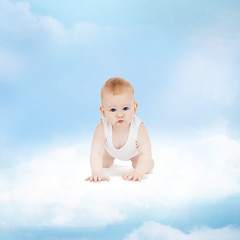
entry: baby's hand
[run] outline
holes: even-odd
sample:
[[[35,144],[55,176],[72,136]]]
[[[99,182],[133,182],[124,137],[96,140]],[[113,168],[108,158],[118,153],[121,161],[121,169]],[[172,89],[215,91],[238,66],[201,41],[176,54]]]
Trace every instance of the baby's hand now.
[[[123,174],[123,179],[126,180],[130,181],[131,180],[135,182],[135,181],[139,181],[140,182],[144,175],[144,174],[141,173],[137,171],[134,171],[128,174],[124,175]]]
[[[88,181],[93,182],[93,180],[96,184],[96,182],[107,181],[109,182],[110,180],[110,178],[106,176],[105,177],[103,173],[97,173],[95,174],[94,174],[85,179],[85,181]]]

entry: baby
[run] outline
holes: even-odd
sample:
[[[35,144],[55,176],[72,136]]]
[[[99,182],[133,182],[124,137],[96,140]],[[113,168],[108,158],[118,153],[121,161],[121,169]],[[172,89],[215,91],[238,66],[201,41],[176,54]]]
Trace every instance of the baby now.
[[[109,168],[113,163],[115,158],[122,160],[131,160],[134,171],[122,176],[124,180],[141,181],[144,175],[150,173],[154,166],[154,162],[152,158],[150,139],[146,128],[142,121],[135,115],[138,105],[135,101],[134,91],[133,86],[123,78],[115,77],[106,81],[101,90],[101,105],[100,110],[102,113],[103,117],[97,126],[94,133],[92,144],[90,160],[92,175],[84,180],[92,182],[110,181],[109,177],[104,175],[103,168]]]

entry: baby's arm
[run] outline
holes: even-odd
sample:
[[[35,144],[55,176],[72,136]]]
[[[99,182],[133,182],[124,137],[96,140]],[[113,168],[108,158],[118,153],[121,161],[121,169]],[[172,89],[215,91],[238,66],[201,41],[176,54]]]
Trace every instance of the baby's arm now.
[[[138,140],[137,139],[138,146],[138,151],[139,153],[137,157],[137,162],[134,171],[130,173],[123,176],[124,180],[142,181],[141,180],[146,173],[150,173],[154,165],[153,158],[152,160],[151,143],[150,138],[148,134],[147,130],[144,124],[139,125]]]
[[[92,176],[89,177],[84,180],[88,181],[92,182],[92,181],[96,182],[100,181],[99,182],[106,180],[107,181],[111,180],[108,178],[110,177],[104,176],[103,169],[103,162],[104,146],[106,139],[105,139],[103,123],[101,121],[96,128],[94,134],[92,142],[91,152],[90,159],[91,168],[92,172]]]

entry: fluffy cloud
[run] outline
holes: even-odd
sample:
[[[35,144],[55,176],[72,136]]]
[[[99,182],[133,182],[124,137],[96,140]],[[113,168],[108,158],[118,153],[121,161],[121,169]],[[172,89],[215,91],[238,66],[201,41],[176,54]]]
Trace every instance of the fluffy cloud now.
[[[187,40],[187,47],[172,67],[170,77],[170,83],[166,88],[161,101],[169,112],[180,115],[191,116],[200,111],[204,114],[208,111],[210,116],[215,112],[221,109],[231,105],[235,102],[239,93],[240,87],[238,79],[239,71],[236,67],[236,62],[239,55],[240,54],[239,33],[235,31],[230,35],[228,30],[223,30],[217,27],[212,33],[207,30],[200,32],[196,32]]]
[[[40,155],[35,157],[31,160],[21,164],[12,169],[6,170],[5,176],[9,181],[2,182],[1,187],[2,193],[0,198],[3,215],[2,216],[6,223],[17,225],[21,225],[70,226],[74,226],[78,222],[80,226],[87,226],[92,225],[103,226],[108,224],[113,221],[118,221],[123,219],[122,214],[113,205],[109,205],[109,201],[113,201],[111,198],[106,201],[102,201],[104,192],[96,193],[104,188],[104,182],[98,189],[93,185],[89,185],[83,181],[89,173],[88,158],[90,142],[88,147],[84,144],[56,150],[50,153]],[[13,214],[17,211],[18,215]]]
[[[176,228],[155,222],[146,222],[137,229],[136,229],[126,237],[125,236],[124,240],[139,240],[143,239],[155,240],[159,239],[164,240],[176,240],[174,239],[183,240],[201,240],[205,239],[212,240],[238,240],[240,235],[240,229],[229,226],[223,228],[217,229],[213,229],[206,227],[196,228],[187,233],[185,233]]]
[[[180,145],[172,144],[164,144],[158,140],[153,140],[153,149],[156,165],[153,174],[149,175],[140,183],[127,182],[122,180],[121,176],[132,169],[129,162],[116,161],[115,165],[105,171],[106,175],[110,176],[111,182],[94,183],[84,182],[85,178],[90,175],[89,156],[91,141],[73,146],[53,150],[46,153],[37,153],[29,159],[21,160],[17,166],[6,169],[2,174],[0,187],[1,189],[0,200],[1,217],[6,224],[32,226],[105,226],[111,223],[126,220],[131,212],[145,209],[150,211],[152,206],[158,206],[158,210],[164,215],[164,209],[171,207],[181,207],[196,201],[216,200],[240,192],[239,178],[240,174],[240,143],[224,135],[217,135],[199,139],[189,140]]]
[[[67,53],[75,55],[79,49],[82,51],[88,46],[93,43],[97,43],[103,36],[107,37],[113,30],[109,27],[103,27],[94,23],[80,22],[76,23],[71,29],[66,29],[60,21],[50,16],[43,16],[35,14],[31,11],[30,4],[26,2],[11,3],[9,0],[1,0],[0,3],[1,12],[0,17],[0,30],[1,28],[0,37],[1,35],[0,42],[4,50],[10,50],[16,54],[21,56],[20,61],[23,61],[30,58],[29,64],[36,63],[38,57],[40,61],[43,57],[46,62],[46,56],[52,57],[53,55],[60,54],[61,56]],[[5,62],[5,65],[9,62]]]
[[[179,143],[165,147],[161,150],[161,141],[159,144],[155,143],[155,150],[158,145],[158,150],[154,154],[155,158],[160,160],[159,163],[161,166],[161,172],[159,178],[160,183],[157,185],[166,193],[161,193],[167,198],[172,197],[170,200],[176,199],[185,201],[197,199],[204,199],[221,198],[240,191],[239,179],[240,173],[240,165],[239,161],[240,157],[240,143],[237,141],[223,134],[204,137],[190,141],[184,143],[184,140],[179,139]]]

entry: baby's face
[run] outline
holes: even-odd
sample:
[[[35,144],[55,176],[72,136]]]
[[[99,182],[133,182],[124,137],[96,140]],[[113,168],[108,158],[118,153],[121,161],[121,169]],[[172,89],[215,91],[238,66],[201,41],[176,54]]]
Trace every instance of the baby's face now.
[[[132,120],[137,108],[137,103],[134,102],[134,95],[130,93],[126,93],[119,95],[115,95],[106,92],[103,97],[102,100],[102,107],[100,107],[100,109],[103,115],[110,124],[116,126],[125,125],[129,125]]]

